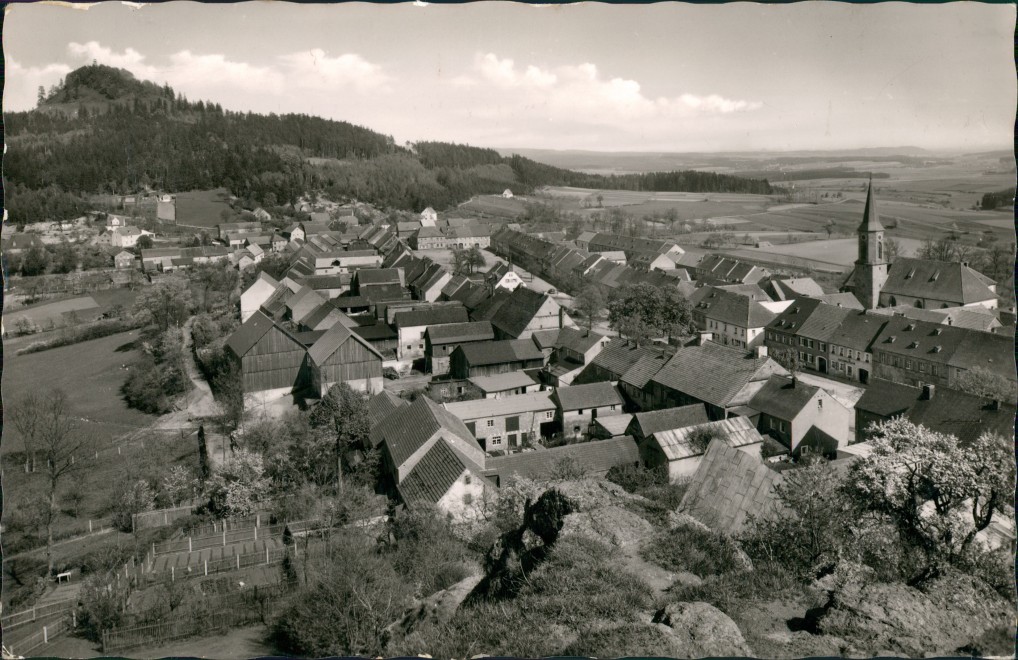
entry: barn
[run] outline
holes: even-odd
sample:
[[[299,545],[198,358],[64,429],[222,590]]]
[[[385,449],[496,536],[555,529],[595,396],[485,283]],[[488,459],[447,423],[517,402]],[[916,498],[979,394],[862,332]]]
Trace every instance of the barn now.
[[[334,384],[346,383],[353,389],[370,392],[378,392],[383,389],[382,370],[383,357],[371,344],[341,323],[337,323],[316,340],[307,352],[308,376],[312,389],[323,397]]]
[[[261,311],[256,311],[227,340],[226,345],[240,367],[244,392],[248,395],[255,394],[258,398],[265,399],[283,395],[301,387],[306,381],[303,367],[307,350],[305,345],[293,334],[275,323]]]

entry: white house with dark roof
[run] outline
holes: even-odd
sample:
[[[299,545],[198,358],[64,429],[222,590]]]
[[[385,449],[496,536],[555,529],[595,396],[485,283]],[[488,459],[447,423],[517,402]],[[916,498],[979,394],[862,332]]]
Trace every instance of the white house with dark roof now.
[[[587,434],[592,421],[601,417],[622,414],[625,402],[613,384],[606,382],[558,387],[553,394],[558,407],[558,417],[561,423],[563,433],[574,437]]]
[[[443,306],[396,312],[393,318],[399,337],[399,344],[397,354],[400,360],[414,359],[424,357],[426,344],[424,337],[425,332],[429,327],[450,324],[468,323],[468,316],[465,308],[461,306],[443,305]]]
[[[463,422],[467,428],[487,452],[508,451],[517,450],[549,433],[555,428],[556,404],[550,392],[531,392],[533,393],[497,398],[447,403],[443,406]]]
[[[420,222],[423,227],[434,227],[437,225],[438,217],[436,210],[429,206],[420,213]]]
[[[252,315],[269,299],[279,286],[279,282],[264,272],[260,272],[253,283],[241,294],[241,323],[245,322]]]
[[[497,399],[536,392],[540,389],[540,384],[524,371],[517,371],[487,376],[475,376],[468,380],[479,389],[485,399]]]
[[[750,399],[748,407],[759,413],[756,420],[757,430],[776,439],[794,455],[808,447],[810,451],[834,456],[839,448],[848,444],[850,440],[850,429],[853,419],[852,412],[822,389],[785,376],[773,375]]]

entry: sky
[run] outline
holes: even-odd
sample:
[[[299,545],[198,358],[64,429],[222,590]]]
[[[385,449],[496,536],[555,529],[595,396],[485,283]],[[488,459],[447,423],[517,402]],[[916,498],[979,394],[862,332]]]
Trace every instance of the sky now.
[[[10,111],[33,108],[39,85],[49,88],[74,68],[94,61],[127,69],[140,78],[169,84],[192,100],[212,100],[231,110],[309,114],[353,122],[393,136],[397,141],[442,140],[492,147],[628,151],[721,151],[829,149],[914,146],[935,150],[1009,149],[1012,144],[1016,102],[1014,47],[1015,6],[966,2],[926,5],[891,2],[874,5],[830,3],[687,5],[673,2],[634,6],[587,3],[549,7],[494,1],[455,5],[349,3],[325,6],[259,2],[222,5],[176,2],[147,6],[107,2],[89,6],[7,5],[3,38],[6,72],[3,106]]]

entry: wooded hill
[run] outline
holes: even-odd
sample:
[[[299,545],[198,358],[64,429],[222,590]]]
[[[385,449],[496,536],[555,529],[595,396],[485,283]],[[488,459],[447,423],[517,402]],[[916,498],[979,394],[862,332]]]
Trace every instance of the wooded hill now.
[[[5,160],[6,201],[11,223],[28,224],[86,206],[85,196],[100,193],[128,194],[148,187],[169,192],[226,187],[234,194],[262,204],[270,192],[277,201],[293,201],[307,191],[322,190],[335,199],[354,198],[380,207],[419,211],[427,206],[445,209],[478,194],[496,194],[508,187],[521,194],[543,185],[565,185],[596,188],[667,191],[771,193],[768,182],[695,171],[609,176],[585,174],[548,166],[519,156],[503,157],[493,150],[438,142],[422,142],[402,147],[390,137],[351,123],[298,114],[264,115],[224,110],[218,103],[191,102],[168,86],[138,80],[126,70],[94,64],[76,69],[47,93],[40,89],[39,106],[31,111],[4,114],[8,148]],[[50,200],[62,190],[57,207]]]

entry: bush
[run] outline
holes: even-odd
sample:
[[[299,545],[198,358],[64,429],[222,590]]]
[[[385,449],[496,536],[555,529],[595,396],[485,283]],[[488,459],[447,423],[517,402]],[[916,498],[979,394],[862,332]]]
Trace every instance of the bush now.
[[[123,532],[133,532],[133,515],[154,509],[155,497],[152,489],[144,479],[140,479],[131,483],[119,482],[115,486],[117,490],[112,501],[113,525]]]
[[[645,559],[671,571],[686,571],[703,578],[710,576],[738,571],[741,567],[738,558],[739,550],[735,542],[722,534],[690,525],[686,525],[663,532],[651,543],[644,546],[640,554]]]
[[[674,587],[671,592],[672,600],[682,602],[702,602],[712,605],[730,616],[735,616],[739,607],[753,601],[771,601],[793,594],[801,594],[804,588],[796,581],[795,577],[778,564],[756,564],[755,570],[747,572],[731,572],[709,577],[700,585]]]
[[[130,319],[115,319],[106,321],[99,321],[90,324],[69,328],[70,332],[66,334],[44,342],[36,343],[18,351],[18,355],[33,353],[92,340],[135,329],[139,326]]]
[[[630,493],[640,494],[646,489],[667,484],[668,480],[667,467],[663,466],[652,468],[645,467],[641,464],[639,465],[625,464],[612,467],[606,475],[606,479],[617,484]]]

